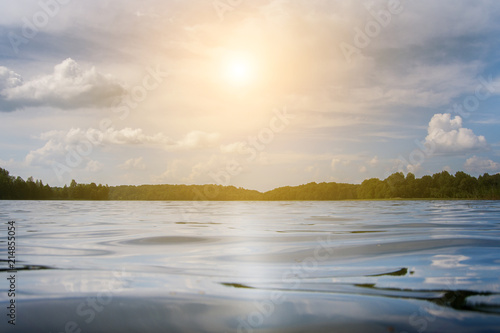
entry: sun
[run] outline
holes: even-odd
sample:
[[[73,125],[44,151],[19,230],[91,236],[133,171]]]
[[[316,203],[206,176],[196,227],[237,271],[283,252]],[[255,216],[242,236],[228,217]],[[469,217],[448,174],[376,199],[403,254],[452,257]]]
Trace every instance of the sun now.
[[[255,69],[254,65],[250,59],[242,56],[229,58],[225,66],[226,66],[226,78],[231,84],[241,86],[250,84],[254,78],[255,73]]]

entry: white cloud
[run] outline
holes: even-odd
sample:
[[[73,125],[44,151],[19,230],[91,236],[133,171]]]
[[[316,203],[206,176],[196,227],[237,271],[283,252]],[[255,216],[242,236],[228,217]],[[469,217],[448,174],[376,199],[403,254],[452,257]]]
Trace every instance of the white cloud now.
[[[143,132],[143,130],[138,128],[134,129],[130,128],[126,128],[119,130],[113,128],[109,128],[105,131],[101,131],[96,129],[88,129],[86,132],[82,131],[85,137],[89,137],[102,138],[102,144],[114,144],[118,145],[131,144],[159,144],[174,145],[175,141],[167,137],[163,133],[158,133],[154,135],[148,135]]]
[[[310,165],[305,168],[305,172],[310,173],[314,172],[316,170],[316,166],[312,165]]]
[[[373,167],[377,165],[378,165],[379,161],[378,156],[374,156],[369,162],[369,165]]]
[[[203,148],[207,148],[215,146],[221,136],[217,133],[208,133],[200,131],[192,131],[185,136],[182,140],[177,143],[178,146],[183,148],[194,149]]]
[[[334,170],[341,164],[344,166],[348,165],[352,162],[350,161],[353,160],[358,159],[355,157],[346,155],[341,158],[338,157],[332,158],[332,162],[330,164],[332,168],[332,170]]]
[[[38,149],[30,151],[25,158],[25,163],[28,165],[50,165],[51,161],[55,160],[56,158],[64,155],[66,151],[65,146],[62,142],[57,142],[59,141],[51,139],[46,142],[44,146]]]
[[[445,113],[443,114],[435,114],[430,121],[428,127],[428,134],[425,140],[427,146],[428,144],[435,153],[461,153],[470,151],[486,149],[488,145],[484,136],[476,136],[471,129],[462,127],[462,119],[459,115],[452,119],[450,113]]]
[[[408,164],[406,167],[407,172],[410,173],[417,174],[421,172],[423,168],[422,167],[421,163],[418,163],[414,164]]]
[[[34,78],[25,82],[21,76],[5,67],[0,67],[0,111],[11,111],[28,107],[48,106],[64,109],[75,109],[83,107],[108,107],[118,102],[126,93],[126,88],[110,75],[102,74],[93,67],[88,70],[83,70],[73,59],[69,58],[54,67],[54,73]]]
[[[31,158],[29,156],[40,155],[48,155],[51,153],[61,154],[71,150],[93,150],[95,146],[106,144],[111,145],[127,145],[150,144],[156,144],[175,145],[175,141],[170,139],[161,133],[150,135],[144,134],[142,129],[138,129],[126,128],[118,130],[111,127],[104,131],[92,128],[86,130],[78,128],[72,128],[67,131],[50,131],[41,134],[39,138],[47,141],[43,147],[35,151],[29,153],[27,160]]]
[[[219,137],[218,133],[207,133],[199,131],[194,131],[189,133],[183,138],[177,141],[172,139],[161,133],[150,135],[144,133],[142,129],[125,128],[118,130],[111,127],[103,131],[98,129],[90,128],[86,130],[78,128],[72,128],[67,131],[50,131],[41,134],[39,138],[46,141],[45,145],[38,149],[30,151],[25,158],[25,162],[29,165],[50,165],[52,161],[57,160],[71,152],[75,152],[81,157],[89,156],[93,152],[96,147],[104,145],[158,145],[167,150],[172,151],[199,149],[213,147],[216,143]]]
[[[341,160],[337,158],[333,158],[331,162],[331,167],[333,170],[337,167],[340,162],[341,164]]]
[[[90,128],[86,130],[78,128],[73,128],[68,131],[51,131],[41,134],[40,138],[44,140],[50,140],[61,141],[68,145],[77,145],[83,142],[89,141],[93,144],[134,145],[141,144],[163,144],[168,149],[192,149],[213,147],[220,136],[216,133],[208,133],[200,131],[194,131],[187,134],[183,139],[176,141],[161,133],[157,133],[153,135],[145,134],[143,130],[139,128],[125,128],[118,130],[112,127],[103,131],[98,129]]]
[[[23,84],[23,80],[21,76],[5,67],[1,66],[0,67],[0,92],[6,89],[14,88]]]
[[[467,159],[464,165],[464,168],[469,172],[476,173],[495,172],[499,172],[500,170],[500,163],[495,162],[491,160],[482,158],[475,156],[472,157],[468,159]]]
[[[89,160],[87,163],[85,170],[86,171],[91,172],[95,172],[99,171],[103,169],[103,164],[97,161],[93,160]]]
[[[160,175],[156,177],[153,177],[153,181],[161,183],[165,182],[172,183],[177,183],[183,179],[186,175],[187,170],[189,170],[187,163],[185,161],[178,159],[167,162],[166,170]]]
[[[146,168],[146,166],[143,160],[143,157],[138,157],[140,158],[133,158],[129,159],[118,167],[124,170],[145,170]]]
[[[226,156],[216,155],[212,155],[202,160],[198,159],[182,160],[178,159],[168,162],[167,165],[166,171],[154,180],[154,181],[193,184],[197,184],[220,183],[226,185],[225,182],[231,178],[226,172],[227,166],[231,164],[235,160]]]
[[[220,148],[220,149],[222,153],[233,154],[237,153],[240,154],[244,152],[246,147],[247,147],[247,143],[242,141],[239,141],[225,145],[221,145]]]
[[[9,168],[17,165],[19,163],[14,160],[12,158],[8,160],[4,160],[0,159],[0,167],[6,169],[4,168]]]

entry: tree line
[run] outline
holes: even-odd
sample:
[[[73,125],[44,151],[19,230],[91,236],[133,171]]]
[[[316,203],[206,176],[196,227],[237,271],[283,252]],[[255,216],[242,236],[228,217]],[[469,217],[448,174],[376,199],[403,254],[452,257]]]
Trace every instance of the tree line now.
[[[58,187],[52,187],[43,184],[42,180],[35,180],[30,176],[26,181],[19,177],[11,176],[7,170],[0,168],[0,200],[108,200],[110,190],[109,186],[97,185],[95,183],[87,184],[78,184],[73,179],[70,186]]]
[[[350,184],[330,182],[317,183],[313,182],[305,185],[280,187],[263,193],[258,191],[245,189],[240,187],[216,185],[151,185],[129,186],[114,186],[90,184],[79,184],[73,179],[69,186],[59,187],[52,187],[30,177],[26,181],[19,177],[12,177],[7,170],[0,168],[0,199],[23,200],[187,200],[218,200],[222,201],[237,200],[342,200],[365,199],[393,199],[397,198],[418,199],[483,199],[500,200],[500,174],[490,175],[486,173],[476,178],[461,171],[452,175],[446,171],[417,178],[410,172],[406,176],[401,172],[395,173],[383,180],[373,178],[365,180],[360,184]]]

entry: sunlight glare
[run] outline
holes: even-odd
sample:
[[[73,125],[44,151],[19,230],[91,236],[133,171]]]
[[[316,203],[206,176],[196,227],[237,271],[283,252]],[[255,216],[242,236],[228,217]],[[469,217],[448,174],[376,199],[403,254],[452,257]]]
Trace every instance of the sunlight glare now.
[[[254,70],[253,65],[249,59],[241,57],[239,57],[230,60],[227,65],[226,72],[227,79],[233,84],[238,85],[244,85],[248,84],[252,81],[254,74]]]

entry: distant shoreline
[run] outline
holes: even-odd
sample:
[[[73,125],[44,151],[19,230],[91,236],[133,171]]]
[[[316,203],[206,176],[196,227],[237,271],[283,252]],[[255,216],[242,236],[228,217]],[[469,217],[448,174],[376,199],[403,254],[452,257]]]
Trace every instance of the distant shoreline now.
[[[111,186],[93,183],[87,184],[78,184],[74,179],[69,186],[59,187],[52,187],[43,184],[42,180],[35,180],[31,177],[25,181],[20,177],[10,176],[8,171],[0,168],[0,200],[87,200],[96,201],[100,200],[117,201],[270,201],[335,201],[358,200],[390,200],[394,201],[409,200],[500,200],[500,174],[490,175],[486,173],[477,178],[460,171],[451,176],[446,170],[431,176],[427,175],[417,179],[411,172],[405,176],[402,172],[392,174],[384,180],[376,178],[367,179],[360,184],[334,183],[335,182],[311,183],[295,186],[286,186],[263,192],[237,187],[211,184],[203,185],[129,185]]]
[[[61,199],[53,198],[51,199],[0,199],[0,201],[58,201],[85,202],[89,201],[94,202],[349,202],[372,201],[479,201],[500,201],[500,199],[463,198],[399,198],[365,199],[315,199],[305,200],[301,199],[279,200],[274,200],[256,199],[252,200],[244,199],[234,199],[220,200],[216,199],[210,200],[193,200],[171,199],[167,200],[161,199],[90,199]]]

